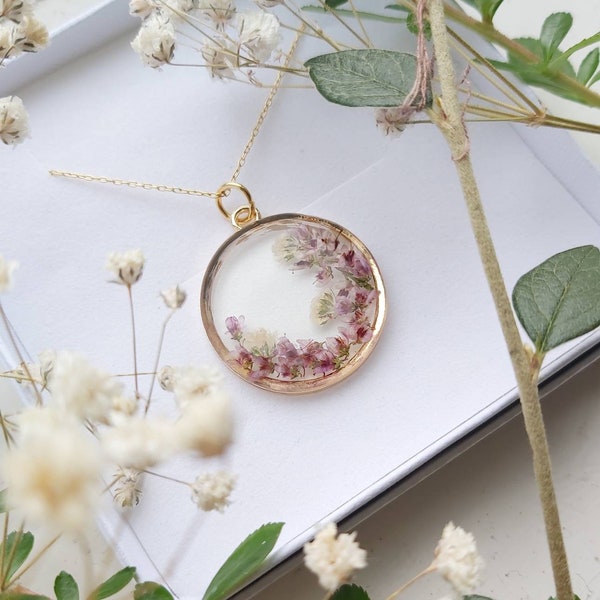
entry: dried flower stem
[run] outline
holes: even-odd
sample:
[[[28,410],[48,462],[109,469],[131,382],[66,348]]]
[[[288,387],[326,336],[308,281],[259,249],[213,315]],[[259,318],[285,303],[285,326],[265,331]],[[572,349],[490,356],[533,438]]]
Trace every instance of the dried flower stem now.
[[[8,319],[1,302],[0,303],[0,317],[6,331],[7,331],[10,341],[26,374],[33,387],[36,398],[36,404],[41,406],[44,403],[40,392],[25,360],[20,350],[19,345],[14,336],[11,325]]]
[[[323,0],[318,0],[323,9],[330,14],[344,27],[364,46],[368,48],[370,45],[368,41],[357,32],[340,16],[336,10],[332,8]]]
[[[436,570],[434,566],[431,565],[416,575],[388,596],[385,600],[393,600],[404,591],[413,584],[421,578],[435,571]]]
[[[24,523],[22,523],[17,531],[14,542],[12,545],[8,558],[4,552],[4,548],[6,545],[6,541],[8,538],[6,530],[3,539],[3,551],[2,562],[0,566],[0,573],[3,575],[0,583],[0,591],[4,591],[9,585],[12,578],[9,578],[10,569],[16,554],[17,549],[22,539],[24,528]]]
[[[532,375],[529,362],[514,317],[482,205],[469,154],[469,143],[455,84],[455,75],[449,48],[448,35],[446,30],[443,0],[428,0],[430,21],[442,93],[440,100],[443,113],[438,115],[438,127],[445,137],[451,150],[460,181],[483,266],[509,352],[518,385],[525,424],[533,455],[533,465],[544,515],[546,530],[558,600],[572,600],[573,595],[552,478],[549,453],[539,400],[537,381]]]
[[[25,573],[37,563],[40,559],[60,538],[62,534],[58,534],[50,541],[38,552],[34,558],[30,560],[28,564],[23,567],[14,575],[13,580],[17,580],[21,578]]]
[[[354,0],[349,0],[350,8],[354,17],[359,25],[360,28],[369,48],[375,47],[370,38],[360,13],[356,8]]]
[[[149,388],[145,405],[144,414],[147,414],[150,406],[153,391],[156,380],[157,372],[163,345],[167,326],[170,320],[176,311],[172,310],[166,318],[163,323],[161,330],[156,357],[152,374],[151,382]]]
[[[185,485],[189,487],[192,485],[188,482],[172,477],[152,471],[150,471],[146,469],[142,469],[142,472],[147,474],[153,476],[170,481],[176,483]]]
[[[320,38],[331,46],[334,50],[339,51],[342,49],[339,44],[325,33],[316,23],[306,20],[301,11],[294,5],[289,2],[284,0],[283,5],[288,10],[302,23],[309,29],[313,31]]]
[[[137,355],[137,341],[135,321],[135,316],[132,292],[132,285],[127,285],[128,296],[129,300],[130,311],[130,315],[132,331],[132,346],[133,356],[134,376],[134,380],[136,399],[140,398],[139,397],[139,383],[138,378]]]

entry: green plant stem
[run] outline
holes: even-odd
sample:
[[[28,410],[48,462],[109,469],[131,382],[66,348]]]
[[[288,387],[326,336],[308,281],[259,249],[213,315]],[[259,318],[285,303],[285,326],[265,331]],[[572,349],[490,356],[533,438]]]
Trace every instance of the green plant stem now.
[[[526,430],[532,450],[534,471],[541,501],[558,600],[572,600],[573,596],[567,560],[553,484],[548,447],[538,394],[537,379],[532,372],[529,359],[520,337],[493,244],[470,159],[468,138],[455,85],[455,74],[449,48],[448,35],[446,30],[443,0],[428,0],[431,29],[442,93],[441,100],[442,111],[438,116],[438,127],[443,134],[451,150],[463,192],[487,281],[491,292],[517,381]]]
[[[500,32],[491,24],[479,21],[467,15],[459,9],[453,7],[446,3],[444,3],[445,16],[470,29],[489,41],[497,44],[514,55],[526,62],[534,64],[540,63],[538,57],[518,42],[509,38]],[[562,72],[554,72],[553,76],[555,80],[570,90],[589,105],[593,107],[600,107],[600,95]]]
[[[592,36],[584,39],[572,46],[562,53],[556,58],[549,63],[549,68],[555,67],[568,59],[571,55],[580,50],[592,44],[600,42],[600,31]]]

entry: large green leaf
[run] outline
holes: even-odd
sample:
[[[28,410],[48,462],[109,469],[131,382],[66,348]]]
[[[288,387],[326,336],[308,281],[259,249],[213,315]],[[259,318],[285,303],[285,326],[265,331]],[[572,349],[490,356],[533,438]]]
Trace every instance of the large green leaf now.
[[[350,50],[332,53],[315,57],[305,63],[310,75],[318,90],[327,100],[337,104],[356,107],[362,106],[389,107],[401,105],[412,88],[415,80],[417,62],[415,56],[410,54],[385,50],[368,49],[366,50]],[[431,103],[430,91],[428,90],[427,104]]]
[[[54,590],[57,600],[79,600],[79,590],[74,578],[68,573],[62,570],[55,579],[54,586]]]
[[[12,557],[10,564],[6,564],[3,576],[4,580],[9,581],[16,571],[22,565],[29,555],[33,547],[34,541],[34,537],[32,533],[28,532],[12,532],[7,536],[6,543],[6,550],[3,549],[4,544],[0,544],[0,556],[3,553],[7,560]]]
[[[209,585],[202,600],[221,600],[236,588],[260,567],[273,548],[281,532],[284,523],[270,523],[262,526],[247,537],[233,552],[219,570]]]
[[[542,26],[540,37],[540,42],[544,50],[546,61],[550,60],[554,55],[560,44],[564,39],[571,28],[573,23],[573,19],[570,13],[561,12],[554,13],[547,17]]]
[[[588,245],[567,250],[551,257],[521,277],[516,283],[512,296],[514,308],[521,323],[534,344],[537,351],[542,354],[559,345],[590,331],[600,325],[600,250],[594,246]]]
[[[144,582],[136,585],[134,592],[134,600],[173,600],[172,594],[165,588],[159,584],[154,582]]]
[[[361,587],[357,585],[353,584],[344,584],[338,588],[332,596],[330,600],[370,600],[368,593]]]
[[[116,573],[101,584],[89,595],[94,600],[102,600],[115,594],[125,587],[135,576],[136,572],[135,567],[125,567]]]

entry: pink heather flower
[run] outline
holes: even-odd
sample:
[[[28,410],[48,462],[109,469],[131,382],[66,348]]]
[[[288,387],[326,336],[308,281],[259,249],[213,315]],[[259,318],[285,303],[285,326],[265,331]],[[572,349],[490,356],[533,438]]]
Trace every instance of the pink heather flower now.
[[[231,316],[226,318],[226,326],[227,330],[233,339],[237,341],[241,339],[243,333],[244,319],[243,315],[239,317]]]

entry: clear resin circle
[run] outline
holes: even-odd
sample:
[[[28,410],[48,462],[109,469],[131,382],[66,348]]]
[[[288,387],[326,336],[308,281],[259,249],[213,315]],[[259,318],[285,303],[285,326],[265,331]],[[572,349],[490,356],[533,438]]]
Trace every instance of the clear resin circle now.
[[[385,297],[383,284],[377,264],[368,250],[355,236],[335,223],[305,215],[285,214],[262,219],[236,233],[223,244],[212,259],[204,277],[201,294],[201,314],[209,339],[223,361],[238,375],[258,387],[282,393],[305,393],[321,389],[338,382],[354,372],[372,351],[379,337],[385,316]]]

